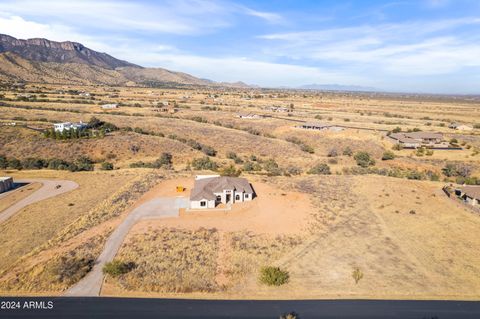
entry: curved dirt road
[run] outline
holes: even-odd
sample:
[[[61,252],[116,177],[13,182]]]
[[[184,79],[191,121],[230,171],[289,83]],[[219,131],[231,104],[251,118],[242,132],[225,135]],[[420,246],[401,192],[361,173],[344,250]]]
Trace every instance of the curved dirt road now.
[[[18,212],[25,207],[29,205],[43,200],[49,198],[71,191],[78,188],[78,184],[72,181],[64,180],[31,179],[24,179],[20,180],[15,180],[15,183],[32,183],[37,182],[42,184],[42,187],[30,195],[17,202],[11,206],[0,212],[0,223],[2,223]],[[57,188],[59,184],[61,187]]]
[[[67,296],[99,296],[103,282],[104,276],[102,270],[104,265],[108,262],[112,261],[120,248],[125,238],[132,227],[141,219],[152,219],[173,217],[177,217],[180,209],[188,206],[188,199],[181,197],[175,198],[157,198],[147,202],[134,209],[113,232],[107,240],[102,252],[96,261],[94,267],[85,277],[72,287],[64,294]]]

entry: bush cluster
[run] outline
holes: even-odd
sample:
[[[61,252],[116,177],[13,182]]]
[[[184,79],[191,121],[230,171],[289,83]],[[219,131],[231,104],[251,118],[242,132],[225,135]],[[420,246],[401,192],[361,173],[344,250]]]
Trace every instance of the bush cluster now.
[[[8,158],[5,156],[0,156],[0,169],[18,169],[16,170],[26,169],[33,170],[46,168],[56,170],[68,170],[72,172],[79,171],[93,171],[94,167],[94,161],[89,158],[85,156],[79,156],[76,160],[72,161],[67,161],[55,158],[49,159],[35,158],[31,157],[21,160],[12,157]]]

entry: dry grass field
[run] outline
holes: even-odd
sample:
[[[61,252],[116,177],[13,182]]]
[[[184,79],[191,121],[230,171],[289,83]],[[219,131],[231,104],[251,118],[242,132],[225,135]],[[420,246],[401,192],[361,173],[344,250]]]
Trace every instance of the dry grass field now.
[[[440,190],[445,183],[478,183],[480,175],[480,103],[467,97],[433,96],[398,94],[264,90],[259,89],[167,88],[48,85],[28,84],[25,89],[3,87],[0,92],[0,169],[0,174],[21,178],[44,178],[73,180],[81,186],[76,190],[29,206],[0,225],[0,294],[59,294],[79,280],[90,270],[106,239],[132,209],[153,198],[169,196],[188,196],[193,184],[193,175],[200,174],[222,173],[231,165],[252,182],[258,196],[254,201],[234,206],[231,211],[201,212],[181,212],[178,218],[140,221],[129,233],[116,259],[136,262],[136,269],[116,278],[108,277],[102,295],[162,296],[216,298],[393,298],[480,299],[480,260],[478,256],[480,216],[446,197]],[[410,149],[396,150],[387,133],[398,128],[403,131],[414,130],[441,132],[445,140],[460,146],[461,150],[418,151]],[[89,122],[93,116],[119,128],[98,137],[75,139],[56,139],[44,136],[43,131],[59,121]],[[75,162],[85,156],[93,163],[94,171],[14,169],[38,159],[46,166],[52,158]],[[267,265],[278,266],[289,271],[290,281],[282,287],[266,287],[258,282],[259,269]],[[310,131],[295,127],[306,121],[318,121],[342,127],[342,131]],[[34,190],[35,184],[28,189],[0,198],[0,211]],[[366,151],[374,161],[367,167],[359,166],[354,156]],[[172,156],[171,163],[152,169],[157,159],[166,152]],[[452,121],[476,127],[470,131],[457,131],[448,127]],[[238,113],[252,113],[264,116],[258,119],[238,118]],[[118,103],[119,109],[103,110],[101,104]],[[271,106],[286,107],[290,112],[273,112]],[[168,102],[169,112],[163,112],[155,106]],[[177,184],[188,188],[183,194],[174,193]],[[352,275],[354,270],[364,275],[356,284]],[[211,166],[197,160],[206,157],[216,165]],[[386,151],[393,151],[393,158],[382,160]],[[112,163],[114,170],[103,170],[105,162]],[[28,93],[36,98],[17,98]],[[456,170],[444,170],[451,163]],[[318,171],[327,164],[329,171]],[[89,91],[89,97],[79,95]]]

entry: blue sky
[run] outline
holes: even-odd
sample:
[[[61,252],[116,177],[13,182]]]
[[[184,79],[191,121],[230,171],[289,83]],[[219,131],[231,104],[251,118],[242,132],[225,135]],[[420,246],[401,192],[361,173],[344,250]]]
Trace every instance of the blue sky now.
[[[91,48],[143,66],[162,67],[217,81],[242,81],[267,87],[282,86],[298,86],[312,83],[368,86],[390,91],[480,94],[480,1],[476,0],[308,1],[236,1],[218,0],[134,1],[92,0],[69,1],[0,0],[0,32],[20,38],[42,37],[59,41],[69,40],[79,42]]]

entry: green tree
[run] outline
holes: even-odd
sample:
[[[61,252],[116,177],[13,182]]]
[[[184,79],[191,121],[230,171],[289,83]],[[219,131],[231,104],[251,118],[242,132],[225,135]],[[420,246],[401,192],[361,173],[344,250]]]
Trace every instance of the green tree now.
[[[357,152],[354,157],[354,158],[356,161],[358,166],[366,168],[367,167],[375,165],[375,161],[368,152],[362,151],[361,152]]]

